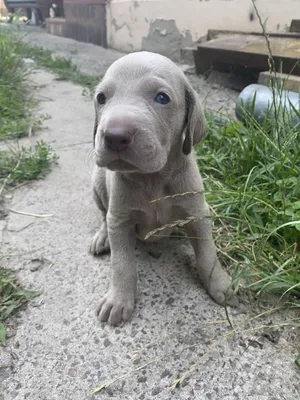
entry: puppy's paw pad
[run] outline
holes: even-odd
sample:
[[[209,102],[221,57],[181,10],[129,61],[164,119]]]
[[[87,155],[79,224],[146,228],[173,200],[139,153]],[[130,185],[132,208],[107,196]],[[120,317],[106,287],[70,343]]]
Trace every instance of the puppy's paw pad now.
[[[91,254],[96,255],[100,255],[106,253],[110,251],[110,246],[108,237],[107,232],[104,232],[101,230],[96,233],[91,241],[90,248],[89,250]]]
[[[98,317],[101,322],[106,322],[110,325],[117,325],[122,322],[125,322],[129,320],[133,312],[134,306],[134,296],[132,295],[125,296],[109,291],[102,299],[98,307],[97,312]]]

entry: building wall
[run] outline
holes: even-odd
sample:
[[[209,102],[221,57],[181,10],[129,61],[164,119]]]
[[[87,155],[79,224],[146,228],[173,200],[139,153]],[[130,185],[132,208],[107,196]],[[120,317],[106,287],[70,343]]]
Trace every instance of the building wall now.
[[[206,35],[208,29],[219,29],[253,31],[262,31],[251,0],[107,0],[107,32],[108,46],[125,52],[147,50],[160,52],[176,60],[180,57],[180,48],[191,45]],[[288,30],[292,19],[300,16],[300,0],[255,0],[263,21],[267,20],[267,29],[274,32],[283,32]]]

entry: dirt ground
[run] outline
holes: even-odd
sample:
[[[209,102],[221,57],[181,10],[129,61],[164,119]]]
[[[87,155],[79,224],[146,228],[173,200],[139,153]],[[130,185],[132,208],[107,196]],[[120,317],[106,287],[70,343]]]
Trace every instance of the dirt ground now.
[[[59,163],[45,179],[14,190],[10,205],[14,210],[40,215],[32,216],[10,212],[0,231],[1,251],[8,256],[0,261],[4,266],[15,270],[26,288],[43,291],[41,296],[33,300],[18,320],[18,327],[9,340],[6,348],[0,347],[0,400],[63,400],[117,399],[128,400],[172,399],[181,400],[203,399],[218,400],[294,400],[299,398],[299,372],[294,362],[296,351],[290,339],[292,333],[281,335],[278,343],[274,343],[256,332],[253,326],[271,321],[251,321],[249,313],[240,309],[229,312],[237,333],[233,336],[224,310],[210,299],[200,284],[194,269],[190,246],[184,239],[166,239],[157,247],[163,254],[157,258],[150,254],[144,246],[139,246],[137,253],[139,268],[139,293],[133,319],[122,327],[114,328],[99,324],[95,316],[95,309],[108,284],[109,276],[109,255],[97,259],[88,254],[88,245],[99,224],[99,214],[92,200],[90,177],[93,164],[90,155],[93,125],[93,107],[90,99],[82,95],[82,88],[68,82],[56,81],[52,74],[40,71],[33,76],[38,85],[37,94],[42,101],[40,111],[51,115],[43,130],[29,140],[24,140],[26,144],[42,139],[50,143],[59,156]],[[122,54],[94,46],[54,37],[36,31],[25,39],[65,55],[72,54],[75,61],[87,71],[102,75],[109,64]],[[201,79],[197,80],[202,98],[216,111],[222,103],[227,108],[230,91],[209,88]],[[101,393],[92,394],[92,390],[106,381],[117,380]],[[173,391],[169,390],[175,380],[181,377],[186,378]]]

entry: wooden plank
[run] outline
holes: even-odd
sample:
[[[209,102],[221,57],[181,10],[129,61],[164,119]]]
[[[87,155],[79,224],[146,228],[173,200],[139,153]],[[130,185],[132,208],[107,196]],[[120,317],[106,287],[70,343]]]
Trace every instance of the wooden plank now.
[[[300,20],[298,19],[299,20],[293,19],[295,20],[292,20],[289,31],[291,32],[295,32],[300,33]]]
[[[221,36],[238,34],[243,35],[247,35],[247,36],[251,35],[253,36],[264,37],[264,35],[262,32],[242,31],[230,30],[210,29],[209,29],[207,35],[207,40],[210,40],[215,39]],[[300,33],[296,32],[268,32],[268,36],[272,38],[272,37],[283,38],[300,38]]]
[[[268,49],[266,39],[260,36],[234,34],[232,35],[220,37],[198,45],[197,47],[213,48],[220,48],[233,51],[239,51],[247,53],[268,55]],[[279,57],[278,56],[291,58],[300,59],[300,38],[298,39],[286,37],[275,37],[270,39],[271,48],[273,56]]]
[[[268,58],[268,50],[265,38],[253,35],[247,35],[236,34],[232,35],[225,35],[198,45],[194,55],[197,74],[205,73],[212,69],[218,69],[218,65],[224,64],[236,66],[241,66],[245,68],[252,69],[258,72],[264,71],[269,69]],[[270,39],[272,52],[275,64],[276,70],[286,73],[293,71],[293,74],[300,75],[300,68],[299,64],[300,54],[300,39],[285,37],[272,37]]]

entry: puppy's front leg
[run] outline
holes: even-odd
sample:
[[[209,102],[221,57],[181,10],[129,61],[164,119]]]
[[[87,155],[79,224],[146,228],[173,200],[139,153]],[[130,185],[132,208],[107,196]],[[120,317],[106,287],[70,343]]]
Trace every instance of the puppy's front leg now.
[[[136,293],[137,279],[137,274],[135,254],[136,233],[134,225],[127,220],[120,219],[108,213],[107,217],[108,233],[111,250],[111,266],[112,270],[111,275],[109,289],[105,296],[102,299],[98,308],[98,314],[101,321],[103,322],[107,321],[110,325],[116,325],[122,321],[126,321],[131,317],[134,307]]]
[[[200,278],[211,297],[219,304],[227,304],[233,306],[238,306],[238,301],[231,288],[231,278],[221,266],[217,256],[214,242],[212,236],[212,228],[209,210],[205,208],[201,213],[201,219],[186,225],[186,229],[195,253],[196,265]]]

